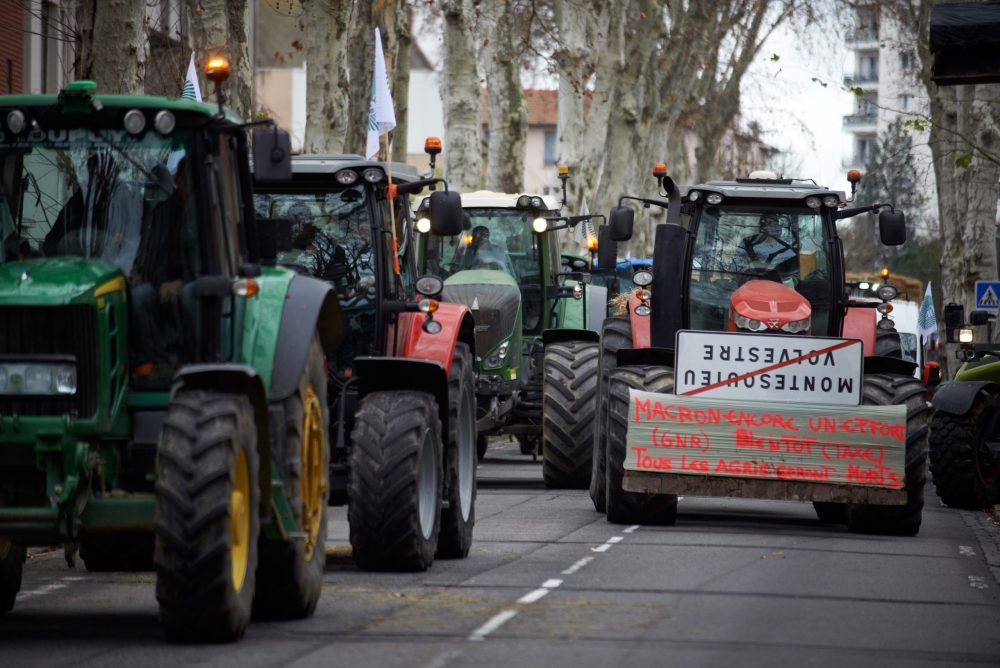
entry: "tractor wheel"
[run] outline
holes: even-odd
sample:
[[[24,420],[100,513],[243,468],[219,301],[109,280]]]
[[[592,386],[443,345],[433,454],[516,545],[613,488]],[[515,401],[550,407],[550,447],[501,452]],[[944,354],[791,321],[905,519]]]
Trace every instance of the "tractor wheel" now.
[[[590,496],[597,512],[604,513],[606,509],[607,454],[606,447],[607,431],[608,377],[617,364],[616,355],[618,350],[632,347],[631,323],[629,317],[607,317],[603,323],[600,346],[600,356],[598,362],[598,383],[596,393],[596,422],[593,434],[592,469],[590,485]]]
[[[427,393],[411,391],[372,392],[364,398],[356,415],[352,438],[348,491],[350,536],[355,563],[364,570],[395,571],[424,571],[431,565],[437,548],[442,500],[442,449],[440,421],[436,401]]]
[[[608,521],[620,524],[644,524],[673,525],[676,520],[678,498],[672,494],[645,494],[625,491],[622,487],[626,452],[626,438],[629,410],[629,390],[634,389],[662,393],[674,393],[674,377],[672,368],[625,366],[612,371],[609,378],[609,392],[608,413],[606,511]]]
[[[255,588],[259,526],[259,463],[253,405],[246,396],[203,391],[180,391],[174,396],[163,424],[157,454],[156,509],[154,518],[157,588],[161,622],[169,639],[178,641],[217,642],[239,640],[250,620]]]
[[[26,557],[26,548],[22,545],[15,544],[8,540],[0,539],[0,616],[13,609],[17,594],[21,587],[24,561]]]
[[[478,461],[482,461],[485,457],[488,447],[489,439],[486,434],[478,434],[476,442],[477,458]]]
[[[294,619],[308,617],[314,612],[320,595],[326,559],[325,547],[327,531],[326,512],[328,496],[328,413],[324,357],[318,338],[314,338],[309,351],[304,371],[295,392],[283,402],[285,438],[282,453],[272,459],[283,483],[294,518],[303,535],[285,540],[274,540],[262,537],[260,541],[254,607],[255,617],[271,619]]]
[[[87,570],[93,572],[132,571],[153,571],[154,536],[152,533],[124,533],[117,534],[89,536],[80,540],[80,555]]]
[[[864,405],[906,405],[907,411],[905,466],[905,487],[907,494],[907,504],[900,506],[857,504],[847,504],[847,523],[851,532],[893,535],[916,535],[919,531],[924,502],[923,493],[926,480],[927,448],[927,405],[924,398],[925,386],[918,380],[910,376],[890,374],[865,374],[862,391]]]
[[[587,488],[590,482],[592,465],[599,345],[591,342],[571,341],[551,344],[545,347],[542,416],[542,472],[545,485],[550,488]]]
[[[891,330],[887,330],[876,328],[876,334],[875,355],[880,356],[896,358],[902,358],[902,351],[901,342],[899,334],[895,329]]]
[[[818,518],[821,522],[835,524],[843,524],[847,522],[847,504],[838,502],[812,502]]]
[[[436,556],[440,558],[466,558],[472,545],[475,516],[477,454],[476,449],[476,401],[474,389],[473,359],[467,343],[456,343],[449,378],[449,434],[444,468],[447,478],[447,495],[448,507],[442,510],[440,531]]]
[[[998,439],[998,434],[983,433],[993,410],[991,404],[983,394],[976,398],[970,411],[963,416],[940,412],[932,414],[928,439],[931,476],[938,495],[945,504],[951,507],[970,510],[980,510],[1000,502],[1000,462],[989,461],[985,452],[985,441]]]

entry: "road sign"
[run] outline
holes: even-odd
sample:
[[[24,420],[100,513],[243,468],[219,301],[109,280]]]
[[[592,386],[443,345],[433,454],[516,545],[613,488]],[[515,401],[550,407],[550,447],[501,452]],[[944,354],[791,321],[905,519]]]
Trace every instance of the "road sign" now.
[[[675,386],[677,395],[700,396],[713,399],[756,400],[778,402],[854,405],[860,405],[863,351],[861,340],[783,335],[770,335],[682,330],[677,333]]]
[[[976,300],[975,305],[975,309],[979,309],[996,310],[1000,309],[1000,281],[976,281],[975,286],[975,294]]]

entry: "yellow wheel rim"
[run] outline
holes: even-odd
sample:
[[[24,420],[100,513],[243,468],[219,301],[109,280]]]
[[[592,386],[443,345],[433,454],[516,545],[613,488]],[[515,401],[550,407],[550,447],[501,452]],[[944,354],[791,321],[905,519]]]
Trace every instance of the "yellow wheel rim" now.
[[[323,494],[326,490],[327,480],[324,464],[324,428],[321,406],[313,387],[309,384],[304,398],[301,455],[302,472],[301,477],[302,521],[306,535],[305,542],[305,556],[307,560],[311,559],[316,548],[323,517],[324,503]]]
[[[250,500],[250,487],[249,472],[246,455],[243,450],[237,450],[235,461],[235,473],[230,495],[231,541],[230,552],[233,588],[238,592],[242,589],[248,568],[249,552],[250,519],[251,515]]]

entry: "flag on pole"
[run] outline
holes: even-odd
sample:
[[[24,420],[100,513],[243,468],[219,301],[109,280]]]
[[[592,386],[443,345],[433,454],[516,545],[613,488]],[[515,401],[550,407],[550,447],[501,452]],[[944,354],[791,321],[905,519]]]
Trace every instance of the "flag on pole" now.
[[[195,54],[192,52],[183,89],[182,98],[189,99],[196,101],[201,102],[202,98],[195,63]]]
[[[938,328],[932,296],[931,282],[928,282],[924,296],[918,311],[918,331],[921,336],[926,337],[938,332]]]
[[[381,41],[379,28],[375,27],[375,58],[372,82],[366,150],[366,158],[371,159],[379,152],[379,136],[395,128],[396,123]]]

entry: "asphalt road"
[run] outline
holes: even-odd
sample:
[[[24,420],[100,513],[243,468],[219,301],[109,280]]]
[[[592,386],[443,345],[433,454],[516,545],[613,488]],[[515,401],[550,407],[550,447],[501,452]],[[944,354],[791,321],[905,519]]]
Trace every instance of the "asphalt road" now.
[[[809,504],[684,497],[675,527],[626,527],[607,524],[583,491],[548,491],[541,484],[540,465],[518,454],[515,445],[505,443],[489,452],[481,468],[475,544],[468,560],[436,562],[430,571],[417,574],[373,574],[357,571],[350,558],[344,509],[332,509],[325,590],[315,617],[295,623],[253,623],[241,644],[179,647],[165,643],[158,626],[153,573],[89,574],[81,567],[67,569],[60,551],[34,554],[26,567],[24,585],[15,611],[0,621],[0,666],[234,666],[366,666],[389,667],[500,666],[753,666],[800,665],[845,666],[1000,665],[1000,531],[987,514],[943,509],[929,488],[921,533],[915,538],[856,536],[842,527],[820,524]]]

